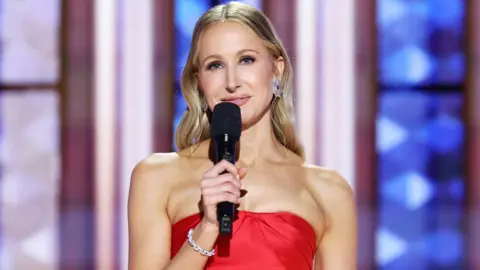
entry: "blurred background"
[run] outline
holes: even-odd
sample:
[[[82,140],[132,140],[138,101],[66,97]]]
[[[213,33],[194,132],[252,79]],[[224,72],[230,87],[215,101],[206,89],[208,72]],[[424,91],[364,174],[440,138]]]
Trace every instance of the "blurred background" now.
[[[356,192],[359,221],[359,248],[358,269],[373,270],[480,269],[480,162],[480,86],[480,1],[474,0],[250,0],[245,2],[262,9],[273,22],[291,57],[295,72],[295,102],[297,114],[297,130],[306,148],[308,162],[337,169],[349,182]],[[150,153],[174,151],[173,132],[186,105],[179,91],[179,79],[187,54],[194,22],[210,7],[225,1],[195,0],[0,0],[0,270],[83,269],[127,269],[126,203],[131,170],[136,163]]]

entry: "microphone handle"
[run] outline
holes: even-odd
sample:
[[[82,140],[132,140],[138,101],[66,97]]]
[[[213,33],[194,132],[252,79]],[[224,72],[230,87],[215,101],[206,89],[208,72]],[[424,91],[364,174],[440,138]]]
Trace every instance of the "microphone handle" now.
[[[236,205],[230,202],[220,202],[217,206],[217,219],[219,223],[219,230],[220,234],[225,235],[231,235],[233,230],[233,220],[235,216],[236,212]],[[238,139],[237,139],[227,134],[215,138],[216,146],[216,152],[217,162],[222,160],[226,160],[235,165],[235,159],[236,143]]]
[[[235,214],[236,207],[233,203],[229,202],[220,202],[217,206],[217,218],[219,222],[219,230],[220,234],[225,235],[231,235],[233,230],[233,217],[234,219],[236,212]]]

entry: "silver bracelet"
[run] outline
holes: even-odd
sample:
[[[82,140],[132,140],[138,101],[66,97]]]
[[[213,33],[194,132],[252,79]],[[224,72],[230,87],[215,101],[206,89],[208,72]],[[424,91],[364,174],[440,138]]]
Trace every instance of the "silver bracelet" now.
[[[210,257],[214,255],[215,253],[215,249],[210,250],[212,251],[207,251],[203,249],[197,244],[196,244],[192,238],[193,228],[189,230],[188,235],[188,242],[191,247],[193,247],[194,250],[198,252],[202,255]]]

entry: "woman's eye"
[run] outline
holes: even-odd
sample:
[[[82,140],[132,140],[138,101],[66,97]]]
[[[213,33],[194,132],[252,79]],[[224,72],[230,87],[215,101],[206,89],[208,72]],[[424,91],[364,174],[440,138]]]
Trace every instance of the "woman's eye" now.
[[[241,59],[241,63],[249,64],[254,62],[256,60],[252,57],[244,57]]]
[[[222,68],[222,64],[219,62],[213,62],[207,65],[207,70],[214,70]],[[256,61],[255,60],[253,57],[246,56],[248,57],[245,57],[241,58],[240,63],[243,64],[250,64]]]
[[[208,70],[212,70],[216,69],[221,68],[221,64],[217,62],[212,62],[214,63],[210,63],[207,67]]]

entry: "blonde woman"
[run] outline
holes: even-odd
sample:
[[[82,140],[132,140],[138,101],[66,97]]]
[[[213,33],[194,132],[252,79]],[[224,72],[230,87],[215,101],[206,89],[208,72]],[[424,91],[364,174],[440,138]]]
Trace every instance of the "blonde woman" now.
[[[292,73],[290,61],[270,22],[261,11],[244,4],[232,2],[228,4],[213,7],[200,18],[195,27],[189,56],[182,75],[182,91],[188,105],[176,134],[176,142],[180,150],[176,153],[154,154],[139,163],[133,171],[129,201],[129,268],[133,270],[174,269],[184,270],[197,269],[292,269],[354,270],[356,263],[356,218],[353,194],[347,182],[334,171],[305,164],[302,148],[294,131],[291,84]],[[215,164],[209,159],[210,140],[208,115],[219,102],[233,102],[241,107],[242,126],[238,162],[234,165],[225,161]],[[216,213],[216,205],[223,200],[238,204],[238,218],[233,225],[233,236],[229,240],[228,255],[222,250]],[[220,174],[226,170],[229,174]]]

